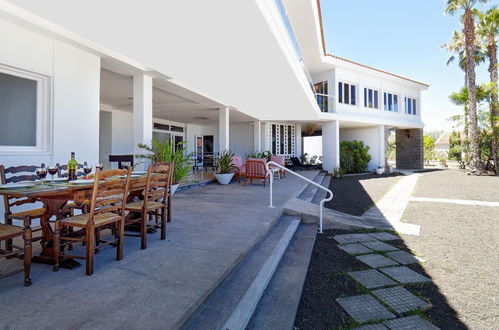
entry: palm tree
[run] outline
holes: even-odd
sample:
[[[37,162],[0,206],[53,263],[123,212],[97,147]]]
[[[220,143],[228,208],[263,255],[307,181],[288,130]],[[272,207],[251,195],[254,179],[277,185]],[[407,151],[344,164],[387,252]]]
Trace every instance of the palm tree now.
[[[493,88],[490,99],[490,115],[491,137],[491,155],[495,165],[495,171],[496,175],[499,175],[498,139],[499,138],[498,133],[499,129],[497,123],[497,117],[499,113],[498,84],[498,71],[497,48],[497,43],[496,39],[499,33],[499,8],[490,8],[486,13],[477,12],[478,20],[478,26],[477,31],[479,36],[481,36],[487,50],[486,55],[489,60],[489,64],[490,82]]]
[[[452,15],[456,14],[460,10],[464,10],[464,25],[465,45],[466,65],[467,85],[469,93],[468,102],[469,119],[470,123],[469,128],[472,155],[470,167],[473,174],[481,174],[482,168],[480,160],[479,137],[477,123],[476,85],[475,60],[474,55],[476,51],[475,38],[475,25],[473,13],[474,6],[478,3],[485,3],[490,0],[447,0],[447,5],[446,12]]]

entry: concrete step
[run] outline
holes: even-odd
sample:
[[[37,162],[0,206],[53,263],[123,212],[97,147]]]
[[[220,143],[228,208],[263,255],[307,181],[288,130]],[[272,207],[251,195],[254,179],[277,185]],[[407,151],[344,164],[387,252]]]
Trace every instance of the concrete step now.
[[[317,191],[315,195],[311,201],[314,204],[319,205],[321,200],[325,199],[328,194],[325,190],[319,189],[317,189]],[[329,175],[325,175],[322,180],[321,185],[326,188],[329,189],[330,182],[331,180],[331,176]]]
[[[302,291],[305,281],[318,228],[317,224],[300,224],[300,225],[279,266],[260,301],[250,322],[247,329],[293,329],[295,319],[301,297]]]
[[[302,200],[309,202],[313,200],[314,197],[319,189],[319,188],[312,184],[308,184],[304,189],[297,197]],[[312,181],[321,184],[326,174],[326,172],[319,172]]]
[[[181,327],[185,329],[244,329],[249,321],[263,293],[274,273],[297,229],[301,219],[299,216],[293,216],[283,215],[277,220],[275,225],[267,234],[240,263],[221,283]]]

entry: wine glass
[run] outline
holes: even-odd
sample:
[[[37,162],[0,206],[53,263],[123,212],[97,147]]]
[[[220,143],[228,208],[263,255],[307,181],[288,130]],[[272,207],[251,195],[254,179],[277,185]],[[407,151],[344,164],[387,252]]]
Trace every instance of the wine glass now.
[[[45,179],[47,175],[47,169],[43,167],[39,167],[41,168],[37,168],[35,173],[41,181],[42,184],[41,184],[43,187],[43,179]]]
[[[84,172],[87,177],[92,171],[92,166],[90,165],[84,164],[83,169]]]
[[[48,169],[48,173],[51,175],[52,179],[51,183],[53,184],[54,182],[54,176],[58,171],[58,167],[54,166],[49,166]]]
[[[96,171],[98,168],[101,172],[102,171],[104,167],[102,163],[99,163],[95,164]]]

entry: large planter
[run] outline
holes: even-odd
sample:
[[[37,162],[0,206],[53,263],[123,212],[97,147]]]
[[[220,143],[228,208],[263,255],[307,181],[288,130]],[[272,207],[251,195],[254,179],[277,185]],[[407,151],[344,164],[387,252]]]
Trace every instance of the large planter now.
[[[232,179],[234,175],[234,173],[225,173],[227,174],[216,173],[215,176],[218,182],[223,185],[229,184]]]
[[[383,168],[376,168],[376,172],[378,175],[382,175],[385,171],[385,169]]]
[[[172,184],[171,189],[171,195],[173,196],[179,186],[179,184]]]

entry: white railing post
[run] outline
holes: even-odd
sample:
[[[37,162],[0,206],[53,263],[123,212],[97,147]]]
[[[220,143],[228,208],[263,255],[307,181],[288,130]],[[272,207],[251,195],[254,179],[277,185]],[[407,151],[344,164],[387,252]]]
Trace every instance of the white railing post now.
[[[332,200],[333,196],[332,191],[317,183],[284,167],[283,166],[272,161],[269,161],[266,165],[266,170],[270,177],[270,203],[269,207],[273,208],[273,173],[270,169],[270,165],[271,165],[284,170],[289,173],[298,177],[308,182],[313,185],[317,186],[318,188],[326,191],[330,195],[320,201],[319,208],[320,208],[319,213],[319,231],[322,235],[323,231],[323,207],[325,202]]]

